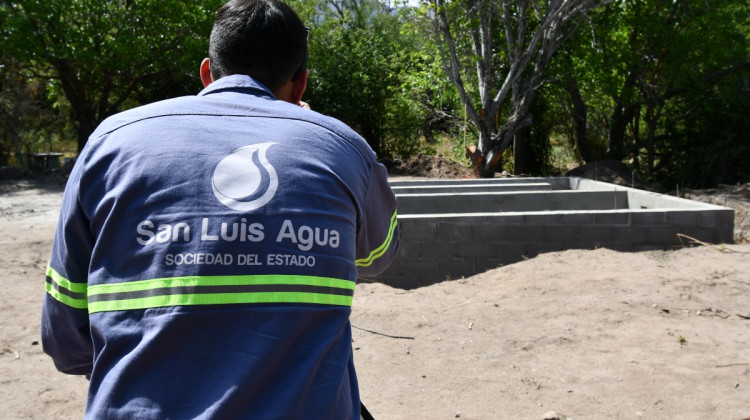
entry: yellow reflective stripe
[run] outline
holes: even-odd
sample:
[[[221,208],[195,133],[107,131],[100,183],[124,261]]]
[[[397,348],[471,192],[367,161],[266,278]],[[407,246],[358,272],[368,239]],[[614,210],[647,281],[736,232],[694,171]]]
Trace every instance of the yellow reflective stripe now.
[[[314,293],[284,292],[266,292],[264,293],[233,293],[165,295],[141,298],[93,302],[89,306],[89,313],[110,311],[144,309],[151,308],[174,306],[191,305],[247,304],[260,303],[295,303],[322,304],[344,306],[351,306],[353,298],[349,296],[330,295]]]
[[[359,267],[367,267],[371,265],[374,261],[382,256],[388,249],[390,247],[397,224],[397,211],[395,211],[391,219],[390,224],[389,230],[387,236],[385,240],[379,247],[372,251],[368,257],[356,260],[355,261],[355,265]]]
[[[89,286],[88,291],[89,296],[104,294],[135,292],[160,288],[185,287],[212,286],[257,285],[301,285],[320,286],[354,290],[355,286],[354,282],[346,280],[313,276],[277,275],[255,275],[251,276],[193,276],[153,279],[129,282],[94,285]]]
[[[53,285],[49,283],[46,283],[45,287],[48,294],[56,300],[68,306],[78,309],[87,309],[88,305],[86,298],[80,299],[71,297],[60,292],[59,290],[55,289]]]
[[[75,293],[81,293],[85,294],[87,291],[87,283],[74,283],[63,277],[58,273],[49,265],[45,274],[52,279],[56,283],[60,286]]]
[[[77,309],[86,309],[88,306],[87,297],[87,284],[83,283],[74,283],[63,277],[49,265],[46,272],[47,280],[45,286],[46,292],[54,299],[64,304]]]
[[[193,276],[144,280],[131,282],[95,285],[90,286],[88,308],[90,313],[109,311],[142,309],[173,306],[194,305],[241,304],[264,303],[298,303],[352,306],[355,282],[346,280],[312,276],[252,275],[250,276]]]

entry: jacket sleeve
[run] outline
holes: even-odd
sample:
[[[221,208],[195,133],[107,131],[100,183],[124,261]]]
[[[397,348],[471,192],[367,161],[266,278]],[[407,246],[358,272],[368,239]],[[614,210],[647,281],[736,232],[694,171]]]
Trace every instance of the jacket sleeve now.
[[[399,243],[399,233],[397,223],[397,200],[387,181],[387,169],[381,164],[373,161],[365,203],[364,217],[358,228],[356,250],[356,264],[359,276],[374,276],[383,272],[395,258]]]
[[[42,309],[41,330],[42,345],[45,353],[52,357],[57,369],[67,374],[90,375],[93,364],[93,347],[89,327],[87,303],[87,276],[93,241],[88,221],[79,204],[77,178],[74,170],[64,193],[50,261],[46,272],[45,293]]]

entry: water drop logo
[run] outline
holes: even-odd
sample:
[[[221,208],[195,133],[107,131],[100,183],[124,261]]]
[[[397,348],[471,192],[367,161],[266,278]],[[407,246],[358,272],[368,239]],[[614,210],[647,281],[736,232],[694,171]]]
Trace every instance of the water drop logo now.
[[[214,172],[212,180],[212,190],[217,199],[224,205],[234,210],[246,212],[253,211],[266,205],[274,196],[278,187],[278,177],[275,170],[266,157],[267,150],[277,143],[261,143],[240,148],[219,162]]]

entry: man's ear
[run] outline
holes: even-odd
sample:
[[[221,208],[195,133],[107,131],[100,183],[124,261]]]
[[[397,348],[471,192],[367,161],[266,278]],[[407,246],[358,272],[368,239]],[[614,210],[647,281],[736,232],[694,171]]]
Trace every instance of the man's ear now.
[[[292,88],[292,103],[299,104],[304,93],[306,89],[309,72],[309,69],[306,70],[298,74],[296,79]]]
[[[211,74],[210,63],[210,58],[204,58],[200,66],[200,77],[204,87],[206,87],[213,82],[213,78]]]

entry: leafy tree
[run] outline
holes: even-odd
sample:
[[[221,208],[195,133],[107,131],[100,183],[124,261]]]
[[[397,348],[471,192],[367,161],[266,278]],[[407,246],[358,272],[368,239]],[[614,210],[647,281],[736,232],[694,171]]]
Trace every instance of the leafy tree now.
[[[406,156],[422,153],[432,153],[424,148],[439,147],[443,138],[448,137],[460,139],[465,130],[463,110],[456,91],[447,75],[443,72],[438,47],[433,37],[425,36],[431,32],[431,22],[416,8],[400,8],[400,35],[401,40],[396,59],[400,66],[397,73],[399,85],[392,87],[393,97],[388,103],[387,112],[394,123],[390,132],[399,155]],[[461,148],[456,157],[463,157],[463,149]],[[418,141],[424,137],[424,142]]]
[[[679,100],[669,104],[667,113],[681,117],[668,120],[660,131],[666,134],[661,140],[658,150],[659,159],[653,173],[654,177],[669,186],[677,185],[701,188],[716,186],[721,183],[735,183],[750,182],[750,167],[747,160],[750,155],[750,109],[750,78],[746,71],[744,75],[737,74],[724,78],[710,89],[686,95]]]
[[[397,83],[392,67],[393,61],[388,38],[382,33],[369,28],[354,27],[345,29],[338,27],[340,23],[330,21],[325,23],[326,31],[316,32],[311,49],[310,65],[312,72],[309,87],[309,97],[316,109],[345,121],[369,141],[373,149],[379,152],[383,149],[385,118],[385,105],[390,96],[389,88]]]
[[[702,173],[696,166],[716,167],[711,154],[678,153],[688,144],[726,144],[727,139],[735,139],[735,150],[748,140],[747,131],[738,131],[716,123],[730,119],[746,106],[745,95],[739,94],[743,78],[747,80],[750,63],[747,58],[750,51],[747,37],[750,8],[747,3],[722,0],[703,2],[645,0],[624,1],[595,16],[597,29],[605,34],[599,41],[602,65],[589,67],[598,70],[593,76],[597,91],[610,99],[608,157],[627,161],[649,177],[663,179],[675,184],[679,177],[687,175],[681,168],[693,168],[692,173]],[[595,58],[588,54],[584,62],[593,64]],[[726,105],[707,108],[705,102]],[[703,134],[699,140],[691,138],[698,133]],[[698,129],[697,122],[709,125]],[[738,130],[743,124],[733,124]],[[721,108],[723,115],[715,115]],[[723,155],[720,149],[714,155]],[[720,139],[717,133],[724,133]]]
[[[31,163],[25,160],[31,153],[41,150],[55,150],[57,146],[56,141],[62,136],[68,135],[70,128],[65,114],[58,111],[65,108],[64,104],[56,104],[49,100],[49,90],[45,80],[30,77],[21,70],[21,65],[14,59],[0,55],[0,167],[12,163],[24,167],[29,167]]]
[[[740,168],[750,168],[737,162],[749,145],[745,117],[747,106],[749,7],[748,3],[716,0],[701,2],[642,0],[627,0],[591,12],[583,27],[565,44],[549,70],[554,77],[553,104],[558,122],[556,130],[571,139],[581,160],[588,162],[607,156],[621,160],[646,177],[670,185],[711,185],[720,182],[734,182],[742,179]]]
[[[34,72],[37,77],[50,80],[51,94],[65,97],[69,102],[77,124],[78,149],[82,148],[90,134],[102,120],[126,107],[179,94],[193,93],[201,87],[196,72],[200,59],[205,56],[214,11],[222,3],[218,1],[195,3],[167,0],[133,0],[94,2],[79,0],[21,0],[2,6],[2,14],[6,23],[2,31],[2,42],[9,55],[26,64],[26,71]]]
[[[609,1],[598,3],[592,0],[509,1],[473,0],[431,0],[429,3],[434,14],[435,27],[446,72],[458,90],[459,95],[471,121],[477,128],[479,139],[477,148],[470,151],[477,174],[492,177],[504,151],[515,138],[515,171],[524,172],[528,149],[522,138],[516,138],[516,133],[532,124],[533,118],[530,109],[535,93],[544,82],[545,72],[555,52],[575,31],[582,17],[591,10]],[[466,82],[472,80],[471,72],[476,74],[478,99],[473,98]],[[500,121],[505,119],[501,129]]]
[[[577,161],[586,163],[601,159],[605,154],[609,115],[612,105],[609,97],[603,93],[602,84],[607,82],[608,68],[603,58],[601,41],[610,34],[592,23],[602,14],[611,15],[610,11],[614,6],[591,11],[586,19],[566,43],[561,46],[560,50],[548,69],[550,83],[546,92],[547,112],[551,114],[545,117],[553,124],[553,130],[557,135],[567,139]]]
[[[416,29],[419,24],[408,8],[395,8],[390,4],[373,0],[357,0],[305,2],[297,9],[312,26],[309,43],[310,52],[309,65],[311,72],[306,97],[315,109],[344,121],[360,133],[382,157],[412,153],[420,133],[429,133],[429,127],[424,124],[429,112],[422,102],[422,86],[418,80],[422,74],[418,70],[421,65],[430,65],[424,53],[424,36]]]

